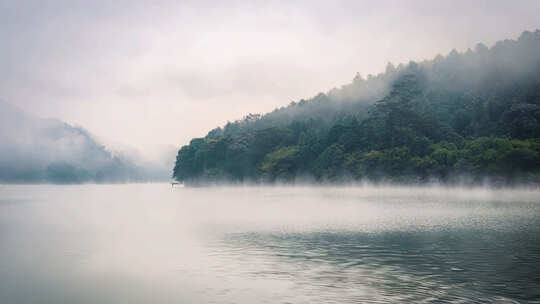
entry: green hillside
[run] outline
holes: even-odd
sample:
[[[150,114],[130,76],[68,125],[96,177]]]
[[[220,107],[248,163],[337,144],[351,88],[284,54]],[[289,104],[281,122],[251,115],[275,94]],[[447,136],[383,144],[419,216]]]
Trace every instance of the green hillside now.
[[[210,131],[206,137],[193,139],[179,150],[173,173],[174,179],[187,183],[240,182],[294,182],[299,180],[317,182],[337,182],[360,180],[419,183],[435,180],[445,182],[482,182],[487,179],[497,183],[537,183],[540,179],[540,30],[533,32],[525,32],[516,40],[503,40],[489,48],[482,44],[463,53],[452,51],[446,56],[438,56],[432,60],[396,66],[389,64],[385,73],[365,79],[357,75],[352,83],[306,100],[301,100],[264,115],[251,114],[242,119]]]

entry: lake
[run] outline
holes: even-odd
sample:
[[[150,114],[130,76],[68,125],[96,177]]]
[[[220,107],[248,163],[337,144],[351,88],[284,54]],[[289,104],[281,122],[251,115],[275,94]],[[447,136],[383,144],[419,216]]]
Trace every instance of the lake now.
[[[491,190],[482,188],[402,187],[379,186],[337,187],[259,187],[173,188],[168,184],[134,184],[130,185],[0,185],[0,303],[350,303],[540,303],[540,190]]]

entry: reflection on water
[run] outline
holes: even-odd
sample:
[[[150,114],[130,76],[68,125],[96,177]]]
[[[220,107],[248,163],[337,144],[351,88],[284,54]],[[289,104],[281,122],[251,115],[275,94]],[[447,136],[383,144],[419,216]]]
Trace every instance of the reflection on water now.
[[[504,190],[385,187],[331,188],[171,188],[166,185],[87,185],[83,186],[0,186],[0,303],[502,303],[540,303],[540,192],[532,190]]]

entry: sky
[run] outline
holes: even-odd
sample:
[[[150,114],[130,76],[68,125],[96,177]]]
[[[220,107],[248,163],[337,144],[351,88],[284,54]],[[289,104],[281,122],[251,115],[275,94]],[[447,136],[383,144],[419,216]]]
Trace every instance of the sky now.
[[[153,161],[172,161],[175,151],[194,137],[203,137],[209,130],[250,113],[262,113],[350,82],[357,72],[364,76],[382,72],[389,61],[396,64],[433,58],[438,54],[448,54],[453,48],[464,51],[479,42],[490,46],[498,40],[516,39],[522,31],[540,29],[540,1],[279,1],[101,1],[26,1],[0,0],[0,99],[33,114],[46,118],[56,118],[86,128],[111,149],[139,155]]]

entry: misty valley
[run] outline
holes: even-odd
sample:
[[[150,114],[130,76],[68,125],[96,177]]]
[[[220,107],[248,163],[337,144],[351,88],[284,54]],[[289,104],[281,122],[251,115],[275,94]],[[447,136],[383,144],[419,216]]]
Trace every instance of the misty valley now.
[[[263,115],[253,114],[212,130],[203,138],[195,138],[178,150],[173,169],[169,159],[159,164],[109,149],[83,127],[71,125],[56,119],[39,118],[5,102],[0,102],[2,117],[0,121],[0,183],[57,183],[61,184],[142,182],[165,181],[170,178],[188,185],[235,184],[312,184],[364,182],[406,184],[440,183],[453,184],[490,184],[494,186],[539,185],[540,176],[540,30],[523,32],[517,40],[500,41],[490,48],[481,43],[463,53],[453,50],[447,56],[395,66],[389,63],[384,73],[364,78],[358,74],[351,83],[306,100],[302,99]]]

